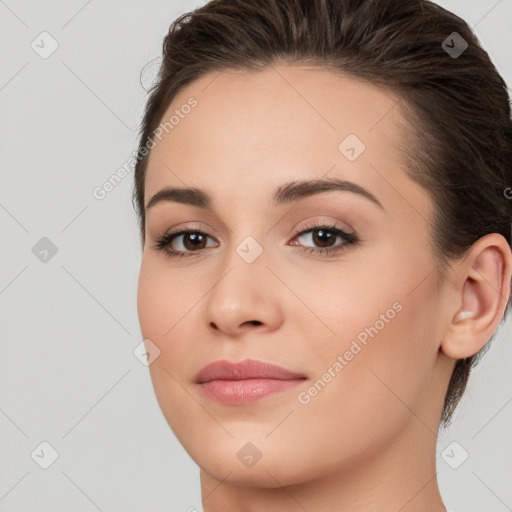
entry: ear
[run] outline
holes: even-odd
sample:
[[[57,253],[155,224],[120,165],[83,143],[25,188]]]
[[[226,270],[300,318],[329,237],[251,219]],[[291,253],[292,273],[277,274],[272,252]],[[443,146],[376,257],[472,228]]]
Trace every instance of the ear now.
[[[454,312],[449,314],[452,318],[441,344],[441,350],[451,358],[458,359],[469,357],[475,354],[486,344],[497,328],[502,318],[511,292],[512,252],[505,238],[497,233],[491,233],[477,240],[456,271],[455,278],[456,289]]]

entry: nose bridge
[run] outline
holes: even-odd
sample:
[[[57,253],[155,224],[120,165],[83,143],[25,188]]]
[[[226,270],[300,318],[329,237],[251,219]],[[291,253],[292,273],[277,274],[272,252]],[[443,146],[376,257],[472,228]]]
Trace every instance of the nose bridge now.
[[[240,231],[234,230],[231,234],[232,238],[226,253],[222,254],[216,281],[207,297],[207,304],[205,311],[207,324],[213,323],[219,328],[227,332],[233,332],[246,322],[255,322],[267,324],[274,324],[279,314],[279,307],[274,296],[270,292],[270,281],[272,274],[266,267],[268,260],[266,252],[263,246],[253,235],[237,235]]]
[[[225,243],[225,248],[228,253],[223,252],[222,257],[225,270],[235,267],[241,273],[239,277],[242,277],[246,272],[250,274],[256,266],[260,273],[264,274],[266,269],[264,264],[267,259],[265,252],[265,245],[268,251],[269,230],[268,226],[264,223],[265,216],[264,211],[260,210],[251,209],[251,205],[242,203],[240,198],[230,201],[230,209],[237,212],[236,218],[229,219],[230,228]]]
[[[217,292],[226,291],[234,298],[244,297],[246,300],[259,294],[258,287],[265,287],[266,283],[268,270],[266,267],[267,260],[263,244],[256,240],[251,234],[242,238],[240,242],[234,241],[230,243],[226,253],[221,256],[222,262],[220,265],[219,279],[213,290],[217,289]]]

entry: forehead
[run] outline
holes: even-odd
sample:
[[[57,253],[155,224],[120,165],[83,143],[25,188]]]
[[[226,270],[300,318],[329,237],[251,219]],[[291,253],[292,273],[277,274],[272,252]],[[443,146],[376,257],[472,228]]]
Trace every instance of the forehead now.
[[[396,96],[389,91],[338,72],[314,66],[277,65],[258,72],[245,72],[229,70],[207,74],[181,90],[170,105],[162,119],[160,140],[155,138],[156,146],[151,150],[146,178],[145,205],[152,195],[165,186],[198,187],[223,201],[235,193],[253,196],[259,191],[269,194],[279,183],[307,178],[334,177],[355,181],[369,188],[382,187],[384,175],[406,194],[423,193],[405,176],[403,158],[398,146],[403,142],[402,127],[406,126]]]

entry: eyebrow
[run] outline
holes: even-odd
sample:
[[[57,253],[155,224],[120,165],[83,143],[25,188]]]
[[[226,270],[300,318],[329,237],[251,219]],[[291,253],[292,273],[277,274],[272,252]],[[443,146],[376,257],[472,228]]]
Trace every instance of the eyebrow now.
[[[293,202],[324,192],[333,191],[348,191],[359,195],[371,201],[384,210],[384,208],[377,198],[367,190],[356,183],[336,178],[330,178],[326,179],[318,179],[288,182],[279,186],[274,192],[271,200],[273,205],[276,206]],[[212,198],[205,192],[197,188],[185,188],[165,187],[152,196],[145,208],[147,210],[157,204],[164,202],[175,202],[195,206],[200,208],[211,209],[212,205]]]

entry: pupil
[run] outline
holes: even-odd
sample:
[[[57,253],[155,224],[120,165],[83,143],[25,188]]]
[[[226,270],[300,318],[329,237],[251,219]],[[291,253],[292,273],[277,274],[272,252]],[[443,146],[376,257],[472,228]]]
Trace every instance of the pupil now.
[[[319,235],[313,237],[315,242],[315,243],[319,243],[321,245],[333,238],[333,236],[329,231],[321,230],[316,230],[316,231]],[[319,237],[320,238],[319,242],[318,241]]]
[[[190,247],[187,247],[187,241],[192,243],[192,248],[197,248],[203,241],[204,243],[203,236],[200,234],[194,233],[190,233],[185,236],[184,240],[184,244],[187,249],[190,249]]]

